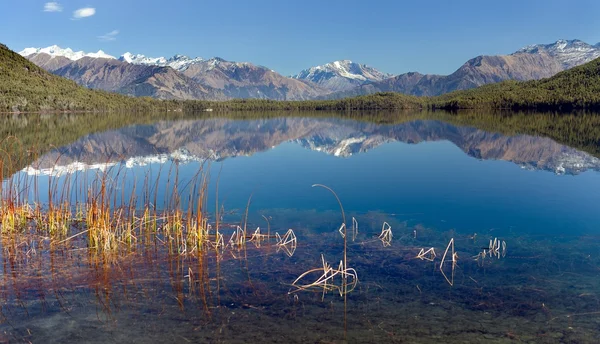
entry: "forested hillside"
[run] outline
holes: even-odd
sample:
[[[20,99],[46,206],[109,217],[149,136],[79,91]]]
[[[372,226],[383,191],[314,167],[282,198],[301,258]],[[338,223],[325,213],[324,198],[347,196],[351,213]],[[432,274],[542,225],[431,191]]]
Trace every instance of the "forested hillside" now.
[[[453,109],[466,108],[523,109],[552,110],[591,109],[600,109],[600,57],[588,63],[557,74],[550,78],[524,82],[509,81],[483,86],[475,89],[454,92],[430,99],[429,106],[433,108]]]

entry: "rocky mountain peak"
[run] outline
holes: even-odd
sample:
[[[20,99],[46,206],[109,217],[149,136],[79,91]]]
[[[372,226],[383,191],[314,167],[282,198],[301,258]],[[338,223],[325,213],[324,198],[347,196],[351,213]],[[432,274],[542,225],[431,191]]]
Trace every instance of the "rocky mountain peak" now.
[[[565,69],[573,67],[590,61],[596,58],[600,57],[600,43],[595,45],[591,45],[580,40],[576,39],[570,40],[560,39],[555,42],[548,44],[539,44],[529,45],[522,48],[512,55],[526,53],[533,54],[546,53],[555,58],[561,63],[562,63]]]
[[[339,60],[306,69],[291,77],[296,79],[313,82],[333,92],[347,90],[354,87],[359,86],[365,83],[379,81],[392,77],[393,75],[381,72],[374,68],[370,67],[365,64],[354,63],[350,60],[347,59],[343,60]]]

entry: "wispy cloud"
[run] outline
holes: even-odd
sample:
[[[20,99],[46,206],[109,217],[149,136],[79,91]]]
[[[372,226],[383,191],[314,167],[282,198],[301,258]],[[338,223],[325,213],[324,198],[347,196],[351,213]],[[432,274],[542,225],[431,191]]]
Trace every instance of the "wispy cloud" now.
[[[89,8],[80,8],[73,12],[73,19],[79,19],[92,16],[95,15],[96,10],[97,9],[88,7]]]
[[[119,32],[118,30],[114,30],[106,34],[99,36],[98,37],[99,40],[105,42],[112,41],[116,40],[116,36],[120,33]]]
[[[44,12],[62,12],[62,6],[57,2],[46,2],[44,6]]]

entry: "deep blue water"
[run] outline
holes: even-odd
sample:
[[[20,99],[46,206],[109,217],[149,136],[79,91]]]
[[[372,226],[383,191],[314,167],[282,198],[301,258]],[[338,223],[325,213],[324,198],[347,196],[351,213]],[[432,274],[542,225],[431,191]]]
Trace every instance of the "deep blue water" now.
[[[2,291],[6,299],[4,328],[8,337],[57,341],[155,341],[188,339],[212,342],[260,341],[273,342],[406,342],[477,342],[500,341],[593,343],[600,334],[600,211],[600,159],[544,137],[503,135],[437,121],[417,121],[394,125],[378,125],[338,119],[277,119],[238,121],[219,119],[160,123],[88,135],[39,159],[30,170],[17,173],[14,178],[37,184],[39,201],[46,202],[49,182],[61,189],[70,183],[73,200],[86,194],[90,181],[105,174],[96,167],[109,162],[108,173],[117,201],[137,187],[139,207],[143,206],[144,179],[150,180],[148,190],[152,202],[156,183],[157,208],[166,208],[176,178],[184,206],[199,170],[210,171],[208,211],[213,212],[218,178],[220,204],[229,212],[225,221],[240,222],[250,195],[250,227],[265,226],[261,215],[272,216],[273,232],[295,228],[300,245],[291,258],[269,245],[226,258],[219,266],[215,257],[206,262],[187,257],[174,258],[159,250],[124,257],[119,264],[107,262],[91,264],[82,250],[62,252],[66,271],[74,261],[89,262],[73,269],[66,286],[54,287],[66,294],[40,307],[40,288],[33,287],[21,297],[28,306],[19,306],[13,285],[20,285],[6,276]],[[354,215],[360,224],[360,235],[348,248],[349,264],[357,271],[360,283],[348,296],[346,313],[340,295],[303,292],[288,295],[292,281],[303,272],[321,265],[321,253],[333,267],[341,260],[342,245],[337,229],[341,220],[336,199],[326,189],[310,186],[317,183],[327,185],[337,192],[349,218]],[[451,237],[458,253],[455,282],[451,287],[440,274],[440,259]],[[506,256],[476,262],[475,256],[496,236],[509,244]],[[395,228],[391,247],[384,247],[377,238],[384,220]],[[95,167],[54,177],[46,175],[73,163]],[[416,259],[419,248],[435,247],[438,256],[433,263]],[[70,318],[61,302],[74,314],[71,326],[52,334],[57,324]],[[206,268],[206,290],[188,282],[192,276],[201,276]],[[23,281],[37,273],[23,272]],[[85,333],[103,333],[95,337]]]

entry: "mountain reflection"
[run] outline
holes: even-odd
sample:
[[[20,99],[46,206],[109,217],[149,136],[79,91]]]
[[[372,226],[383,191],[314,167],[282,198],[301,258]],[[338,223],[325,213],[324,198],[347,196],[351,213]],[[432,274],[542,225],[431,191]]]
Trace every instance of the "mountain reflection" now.
[[[381,125],[351,120],[307,118],[274,118],[276,119],[253,120],[208,119],[198,120],[164,121],[149,125],[139,125],[88,135],[67,146],[60,147],[44,155],[25,170],[31,174],[59,174],[88,169],[102,169],[121,163],[129,167],[176,160],[180,162],[210,160],[216,161],[237,156],[247,156],[273,148],[285,142],[293,142],[309,149],[341,157],[346,157],[365,152],[389,142],[402,142],[412,144],[429,141],[450,141],[470,156],[480,159],[507,160],[526,168],[552,171],[558,174],[575,174],[589,169],[600,170],[600,160],[588,154],[558,143],[548,138],[524,135],[510,136],[483,131],[472,127],[458,127],[442,121],[419,120],[393,125]]]

